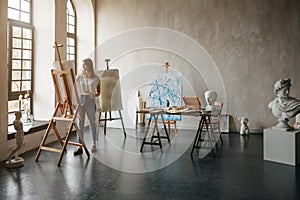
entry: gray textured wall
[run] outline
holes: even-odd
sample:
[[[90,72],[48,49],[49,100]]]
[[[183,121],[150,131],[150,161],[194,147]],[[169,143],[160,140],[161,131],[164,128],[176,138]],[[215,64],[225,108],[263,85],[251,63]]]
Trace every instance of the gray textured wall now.
[[[239,125],[236,117],[247,116],[250,120],[249,126],[253,130],[261,130],[276,123],[276,119],[272,115],[267,105],[275,96],[273,92],[273,83],[280,78],[292,77],[291,95],[300,99],[300,85],[299,73],[300,55],[300,1],[296,0],[150,0],[100,0],[96,3],[97,17],[97,43],[100,44],[107,39],[115,35],[131,29],[145,27],[162,27],[172,29],[183,33],[191,37],[204,47],[215,62],[219,69],[224,82],[227,98],[227,111],[232,117],[231,130],[236,131]]]

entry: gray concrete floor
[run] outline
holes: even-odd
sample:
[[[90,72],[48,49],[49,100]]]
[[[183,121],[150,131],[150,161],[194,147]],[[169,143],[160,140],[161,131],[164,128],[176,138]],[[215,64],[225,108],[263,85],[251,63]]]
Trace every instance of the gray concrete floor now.
[[[0,165],[0,199],[132,199],[239,199],[300,199],[300,168],[267,161],[263,161],[263,139],[262,134],[254,134],[247,137],[241,137],[238,133],[223,134],[224,143],[214,157],[210,154],[200,159],[196,153],[191,157],[191,143],[195,135],[194,131],[178,130],[177,136],[171,133],[171,144],[164,140],[162,151],[158,147],[146,146],[142,154],[139,150],[143,131],[127,130],[127,136],[125,140],[121,129],[108,129],[105,137],[100,130],[96,153],[91,153],[91,158],[87,159],[85,154],[74,157],[72,151],[76,148],[69,145],[60,167],[56,165],[58,154],[49,152],[42,152],[38,162],[34,160],[37,150],[30,151],[22,155],[25,160],[25,164],[22,168],[14,169],[6,169],[3,161]],[[86,142],[90,149],[89,135],[85,132]],[[50,145],[57,146],[57,142]]]

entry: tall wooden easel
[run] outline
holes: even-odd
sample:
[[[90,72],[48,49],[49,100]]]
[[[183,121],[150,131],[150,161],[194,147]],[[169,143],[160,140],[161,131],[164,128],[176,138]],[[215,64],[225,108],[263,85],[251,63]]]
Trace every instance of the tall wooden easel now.
[[[90,155],[88,149],[87,149],[83,139],[82,134],[75,121],[80,110],[82,105],[80,104],[76,87],[74,74],[72,69],[63,69],[63,65],[61,60],[58,47],[62,47],[62,45],[58,45],[55,41],[54,47],[56,51],[58,58],[59,62],[60,70],[56,70],[52,69],[51,72],[54,84],[57,102],[55,110],[51,118],[35,158],[35,161],[38,161],[40,155],[42,150],[47,151],[59,153],[60,155],[57,165],[60,166],[63,156],[66,150],[68,144],[80,147],[83,147],[89,159]],[[61,149],[46,146],[45,144],[48,136],[51,129],[53,129],[56,136],[62,147]],[[55,125],[57,121],[65,122],[69,124],[69,125],[64,141]],[[69,141],[70,135],[72,133],[76,133],[76,131],[82,143],[78,143]]]

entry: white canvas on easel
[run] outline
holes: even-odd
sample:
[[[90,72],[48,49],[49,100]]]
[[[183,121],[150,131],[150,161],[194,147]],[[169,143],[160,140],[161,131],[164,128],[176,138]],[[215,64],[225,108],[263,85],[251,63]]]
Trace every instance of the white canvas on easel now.
[[[102,112],[116,111],[121,110],[123,109],[122,102],[121,89],[119,75],[119,70],[117,69],[107,69],[109,70],[104,70],[96,71],[96,74],[99,76],[101,85],[100,94],[100,108]]]
[[[71,102],[76,102],[76,105],[79,104],[79,97],[78,92],[76,88],[76,87],[69,87],[70,91],[71,89],[70,94]],[[72,69],[73,75],[75,78],[75,65],[74,61],[62,61],[63,69],[65,70]],[[54,70],[60,70],[60,65],[59,61],[57,61],[53,62],[53,66],[52,64]],[[63,92],[64,90],[63,85],[64,84],[57,84],[59,91]],[[70,86],[74,84],[71,78],[67,78],[69,79],[66,79],[68,85]],[[63,93],[62,96],[65,96],[68,95]],[[76,91],[72,91],[75,90],[76,89]]]

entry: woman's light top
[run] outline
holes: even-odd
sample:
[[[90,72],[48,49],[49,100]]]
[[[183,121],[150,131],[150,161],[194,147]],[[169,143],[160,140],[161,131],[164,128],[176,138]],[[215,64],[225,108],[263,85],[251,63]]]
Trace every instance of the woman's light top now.
[[[97,87],[99,83],[100,80],[98,76],[96,75],[93,77],[86,77],[82,75],[78,75],[76,78],[76,83],[79,95],[95,95],[97,92]]]

